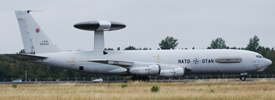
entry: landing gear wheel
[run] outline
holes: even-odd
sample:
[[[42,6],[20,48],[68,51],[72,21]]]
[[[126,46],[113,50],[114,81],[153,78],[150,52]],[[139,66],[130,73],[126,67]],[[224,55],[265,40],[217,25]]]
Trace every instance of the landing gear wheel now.
[[[141,80],[145,82],[149,82],[150,80],[151,79],[147,76],[133,75],[131,79],[133,80],[131,81],[140,81]]]
[[[246,79],[246,77],[244,76],[240,76],[240,80],[243,81],[247,80]]]
[[[141,76],[139,76],[133,75],[131,79],[133,80],[131,81],[140,81],[142,79]]]
[[[142,79],[142,81],[149,82],[150,80],[151,79],[147,76],[143,76]]]
[[[132,81],[135,81],[135,77],[133,75],[131,78]]]

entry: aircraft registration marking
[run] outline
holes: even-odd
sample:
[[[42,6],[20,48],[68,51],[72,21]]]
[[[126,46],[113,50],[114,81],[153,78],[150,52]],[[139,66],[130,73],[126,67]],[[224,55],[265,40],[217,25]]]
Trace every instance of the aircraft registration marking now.
[[[199,60],[198,58],[194,58],[193,61],[194,64],[198,64],[199,62],[204,63],[214,63],[214,59],[205,59]],[[178,59],[178,63],[191,63],[191,60],[189,59]]]
[[[178,63],[190,63],[190,59],[178,59]]]
[[[41,40],[43,41],[39,44],[42,45],[49,45],[49,44],[48,40]]]

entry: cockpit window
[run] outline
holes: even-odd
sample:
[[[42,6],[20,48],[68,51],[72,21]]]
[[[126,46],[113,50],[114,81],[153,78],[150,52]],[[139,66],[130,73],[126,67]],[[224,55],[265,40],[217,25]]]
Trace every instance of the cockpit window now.
[[[256,55],[257,58],[263,58],[263,56],[261,55]]]

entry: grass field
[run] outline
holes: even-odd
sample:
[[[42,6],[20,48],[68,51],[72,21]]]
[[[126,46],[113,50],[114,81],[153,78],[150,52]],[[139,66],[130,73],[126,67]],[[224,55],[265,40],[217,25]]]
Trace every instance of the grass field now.
[[[87,100],[96,99],[129,100],[136,99],[134,100],[152,99],[156,99],[160,100],[165,99],[189,99],[202,100],[217,99],[215,100],[223,99],[246,100],[257,99],[257,100],[261,99],[274,100],[275,98],[275,81],[261,81],[259,82],[208,82],[176,83],[145,83],[141,82],[127,83],[127,87],[123,88],[122,89],[121,84],[110,84],[109,88],[107,84],[52,84],[44,84],[22,85],[17,85],[17,88],[12,88],[12,85],[0,85],[0,99],[3,100],[61,100],[59,99],[68,100]],[[155,93],[150,91],[150,89],[153,85],[157,85],[160,87],[160,91]]]

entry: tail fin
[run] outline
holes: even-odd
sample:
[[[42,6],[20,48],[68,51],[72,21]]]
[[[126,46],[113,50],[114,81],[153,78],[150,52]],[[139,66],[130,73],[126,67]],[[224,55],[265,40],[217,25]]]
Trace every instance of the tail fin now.
[[[53,44],[46,35],[41,28],[32,17],[30,14],[30,10],[26,10],[28,11],[15,11],[16,17],[18,21],[21,34],[25,51],[25,53],[32,53],[30,54],[38,53],[55,52],[57,52],[61,50]]]

